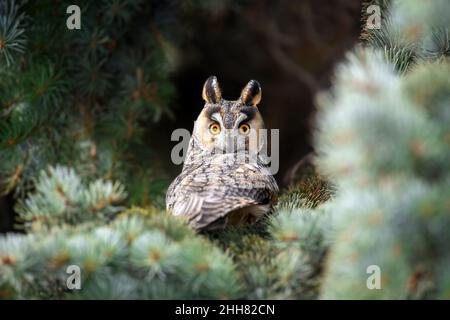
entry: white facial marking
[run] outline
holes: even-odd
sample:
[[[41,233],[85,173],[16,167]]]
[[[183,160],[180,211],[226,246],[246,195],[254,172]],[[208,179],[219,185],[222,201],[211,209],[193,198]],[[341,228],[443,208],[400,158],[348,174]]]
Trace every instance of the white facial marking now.
[[[246,119],[247,119],[247,115],[243,114],[240,114],[240,115],[236,121],[235,124],[235,128],[238,128],[242,121]]]
[[[217,113],[213,113],[211,116],[211,119],[219,123],[222,128],[223,128],[223,125],[222,120],[220,114],[221,113],[215,112]]]

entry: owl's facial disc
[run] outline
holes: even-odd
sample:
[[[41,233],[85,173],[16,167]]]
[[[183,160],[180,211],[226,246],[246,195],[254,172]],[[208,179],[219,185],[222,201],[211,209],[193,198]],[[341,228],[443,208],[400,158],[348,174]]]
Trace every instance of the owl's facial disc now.
[[[198,146],[201,150],[214,153],[234,153],[242,151],[247,151],[257,153],[262,149],[265,144],[265,140],[260,141],[260,131],[265,127],[257,106],[261,100],[261,88],[258,82],[251,79],[243,89],[239,98],[233,101],[223,99],[221,89],[215,76],[211,76],[206,81],[203,88],[202,95],[205,102],[205,106],[197,119],[194,129],[194,141],[198,142]]]
[[[256,131],[261,128],[262,122],[254,121],[257,112],[238,112],[233,113],[229,112],[215,112],[210,114],[207,122],[209,126],[210,142],[210,150],[215,153],[235,153],[245,151],[250,151],[252,145],[256,145],[258,136]]]

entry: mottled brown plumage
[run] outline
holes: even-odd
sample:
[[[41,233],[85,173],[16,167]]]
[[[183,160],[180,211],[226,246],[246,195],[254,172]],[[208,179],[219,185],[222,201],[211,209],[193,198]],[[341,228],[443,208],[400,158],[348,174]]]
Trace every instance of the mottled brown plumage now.
[[[261,97],[261,89],[257,81],[251,80],[243,90],[239,99],[235,101],[227,101],[222,98],[219,85],[215,77],[210,77],[205,83],[202,94],[206,103],[195,124],[182,172],[172,183],[167,191],[166,200],[167,209],[173,215],[186,218],[190,225],[197,230],[207,230],[223,228],[229,224],[238,225],[244,223],[253,223],[270,211],[271,207],[276,200],[278,189],[276,182],[259,152],[265,145],[264,141],[260,142],[260,129],[264,129],[264,123],[257,107]]]

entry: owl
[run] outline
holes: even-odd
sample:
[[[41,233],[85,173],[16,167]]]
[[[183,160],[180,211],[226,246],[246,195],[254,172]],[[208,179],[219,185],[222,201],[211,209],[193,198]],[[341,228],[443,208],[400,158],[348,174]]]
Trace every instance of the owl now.
[[[261,99],[261,87],[257,81],[251,80],[243,89],[238,100],[232,101],[223,99],[217,77],[211,75],[204,84],[202,94],[205,104],[194,125],[181,174],[176,177],[169,187],[166,196],[167,211],[172,215],[183,218],[196,230],[213,230],[222,229],[230,225],[241,225],[256,222],[270,211],[277,198],[278,186],[266,163],[263,150],[267,147],[266,139],[262,139],[261,130],[265,129],[263,120],[257,106]]]

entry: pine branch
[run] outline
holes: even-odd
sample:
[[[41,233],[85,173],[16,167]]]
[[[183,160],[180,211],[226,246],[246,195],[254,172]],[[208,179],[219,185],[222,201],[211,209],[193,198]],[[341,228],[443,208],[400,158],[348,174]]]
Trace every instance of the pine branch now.
[[[122,208],[117,205],[125,199],[126,194],[122,185],[118,183],[107,182],[100,180],[95,181],[87,185],[83,185],[80,177],[76,175],[74,171],[63,167],[56,167],[54,168],[49,168],[48,172],[42,172],[39,179],[36,184],[36,192],[28,196],[28,198],[18,203],[15,209],[19,214],[20,219],[24,222],[27,229],[40,230],[46,230],[51,227],[58,226],[65,224],[77,224],[84,221],[105,221],[109,219]]]
[[[435,3],[393,1],[389,29],[367,36],[366,48],[358,50],[350,55],[347,62],[338,68],[332,92],[319,98],[320,109],[315,139],[319,155],[318,162],[322,172],[328,174],[338,186],[336,196],[326,205],[333,218],[333,238],[326,262],[321,297],[328,299],[422,299],[447,297],[449,288],[447,280],[449,261],[445,227],[450,223],[444,203],[447,197],[449,185],[448,111],[450,86],[448,79],[449,62],[445,55],[446,32],[442,31],[438,46],[430,45],[436,36],[435,27],[449,22],[441,17],[448,15],[439,0]],[[381,275],[381,290],[370,290],[368,280],[369,267],[379,268]],[[432,12],[438,17],[434,22]],[[391,67],[392,62],[396,67],[394,71]],[[409,44],[403,47],[397,43]]]
[[[24,13],[19,13],[19,6],[15,0],[7,0],[0,3],[0,60],[1,64],[0,69],[5,69],[3,63],[6,63],[6,67],[11,66],[15,61],[15,55],[24,53],[27,40],[25,34],[25,17]]]

